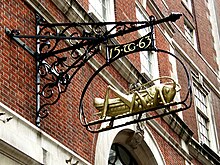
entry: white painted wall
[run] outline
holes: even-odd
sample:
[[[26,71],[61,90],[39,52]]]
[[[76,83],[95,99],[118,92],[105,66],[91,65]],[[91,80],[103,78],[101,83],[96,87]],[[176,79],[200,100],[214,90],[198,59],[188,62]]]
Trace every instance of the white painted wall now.
[[[71,156],[73,157],[71,163],[76,163],[74,162],[79,161],[78,165],[92,165],[85,160],[76,153],[72,151],[57,141],[22,117],[0,102],[0,112],[5,112],[6,116],[13,116],[13,119],[6,123],[0,122],[0,165],[12,165],[16,164],[27,165],[38,165],[42,164],[49,165],[67,165],[66,160],[69,160]]]

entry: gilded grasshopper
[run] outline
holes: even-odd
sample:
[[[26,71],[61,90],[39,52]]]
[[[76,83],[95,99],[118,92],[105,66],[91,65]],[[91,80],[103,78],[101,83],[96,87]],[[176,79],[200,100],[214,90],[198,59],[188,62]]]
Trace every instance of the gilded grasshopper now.
[[[176,94],[176,92],[180,91],[181,87],[179,84],[177,84],[173,78],[167,76],[161,77],[160,77],[145,84],[141,85],[134,89],[128,94],[125,94],[109,85],[106,92],[105,97],[104,99],[100,98],[95,98],[94,101],[94,106],[101,112],[97,113],[101,118],[105,118],[107,116],[111,117],[115,117],[119,115],[130,113],[132,113],[145,110],[162,105],[165,105],[172,102]],[[162,79],[168,79],[172,81],[170,82],[163,83],[152,85],[154,86],[146,87],[148,86],[157,80],[161,80]],[[109,91],[113,91],[117,97],[115,98],[109,98]]]

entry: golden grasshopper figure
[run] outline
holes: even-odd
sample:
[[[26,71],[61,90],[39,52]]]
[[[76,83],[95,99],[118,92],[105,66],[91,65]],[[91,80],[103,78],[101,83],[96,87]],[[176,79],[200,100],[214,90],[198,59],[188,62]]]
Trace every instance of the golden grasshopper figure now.
[[[108,86],[105,97],[105,99],[97,98],[95,98],[94,102],[94,106],[101,112],[97,113],[97,114],[101,116],[101,118],[105,118],[106,116],[113,117],[127,113],[131,113],[145,110],[161,105],[165,105],[173,101],[174,98],[177,92],[181,89],[180,85],[175,82],[175,80],[170,77],[166,76],[162,77],[160,77],[145,84],[139,86],[131,91],[130,94],[125,94],[116,89],[111,86]],[[162,79],[167,79],[171,80],[170,82],[162,83],[148,87],[147,86],[157,80],[161,80]],[[118,98],[109,98],[109,94],[110,90],[114,92],[117,97]]]

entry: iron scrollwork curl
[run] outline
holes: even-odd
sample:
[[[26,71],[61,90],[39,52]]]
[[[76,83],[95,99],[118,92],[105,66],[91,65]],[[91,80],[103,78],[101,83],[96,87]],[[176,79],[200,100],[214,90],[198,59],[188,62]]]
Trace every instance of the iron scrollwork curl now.
[[[91,40],[97,40],[94,36],[95,33],[93,31],[89,32],[84,29],[86,28],[79,24],[75,23],[74,27],[69,25],[60,30],[61,26],[63,27],[63,25],[55,26],[50,26],[52,25],[38,20],[38,31],[37,36],[40,36],[37,42],[37,46],[38,50],[37,54],[38,66],[38,72],[40,79],[39,87],[37,93],[38,96],[41,102],[37,110],[37,114],[38,118],[37,121],[37,125],[39,125],[41,119],[46,117],[49,113],[48,106],[53,105],[60,99],[62,93],[66,92],[67,88],[74,76],[80,68],[84,66],[86,62],[96,54],[99,50],[99,43],[94,44]]]

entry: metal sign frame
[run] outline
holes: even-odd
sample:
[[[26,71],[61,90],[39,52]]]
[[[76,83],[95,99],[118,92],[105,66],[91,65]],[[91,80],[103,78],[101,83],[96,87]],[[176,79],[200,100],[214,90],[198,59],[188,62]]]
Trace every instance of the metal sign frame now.
[[[86,92],[94,77],[99,74],[100,71],[113,62],[118,59],[132,53],[142,51],[150,51],[163,52],[173,56],[182,64],[182,62],[176,56],[169,52],[155,48],[153,35],[154,31],[154,26],[166,22],[174,22],[180,18],[181,14],[179,13],[171,13],[169,16],[159,20],[156,20],[154,16],[150,16],[149,21],[135,22],[100,22],[96,23],[92,22],[76,23],[77,22],[69,23],[48,23],[38,14],[36,14],[36,35],[21,35],[19,31],[14,29],[13,30],[5,29],[6,34],[36,59],[36,124],[39,128],[42,119],[48,116],[49,112],[48,108],[49,106],[57,103],[62,94],[66,92],[69,85],[74,77],[83,66],[100,51],[100,46],[103,45],[106,49],[106,63],[97,70],[95,71],[86,84],[81,95],[79,110],[80,120],[83,126],[84,126],[91,132],[99,132],[115,128],[115,127],[93,130],[89,126],[115,120],[117,118],[100,120],[88,123],[84,114],[83,105],[83,99]],[[121,45],[116,45],[112,44],[111,39],[116,37],[125,35],[147,27],[151,29],[150,33],[143,37],[131,42]],[[174,112],[185,110],[191,106],[191,100],[189,106],[184,103],[191,94],[191,86],[187,70],[183,64],[188,80],[188,93],[186,99],[182,102],[178,103],[183,105],[183,107]],[[22,39],[34,39],[36,43],[36,51],[32,50]],[[139,115],[138,119],[120,126],[126,125],[142,121],[143,120],[148,120],[155,117],[144,118],[146,119],[141,118],[143,112],[132,115]],[[158,108],[165,108],[169,106],[177,105],[177,103],[173,103],[171,105],[167,105]],[[131,115],[119,116],[117,119],[130,116]],[[67,57],[66,52],[70,52],[71,57]],[[64,45],[62,44],[62,40],[67,43]],[[53,99],[52,103],[46,101]],[[110,29],[105,27],[111,25]],[[47,83],[42,85],[41,82],[45,82]],[[157,108],[153,108],[152,111],[156,110]],[[170,114],[169,112],[162,115]],[[42,99],[46,100],[42,102]]]

